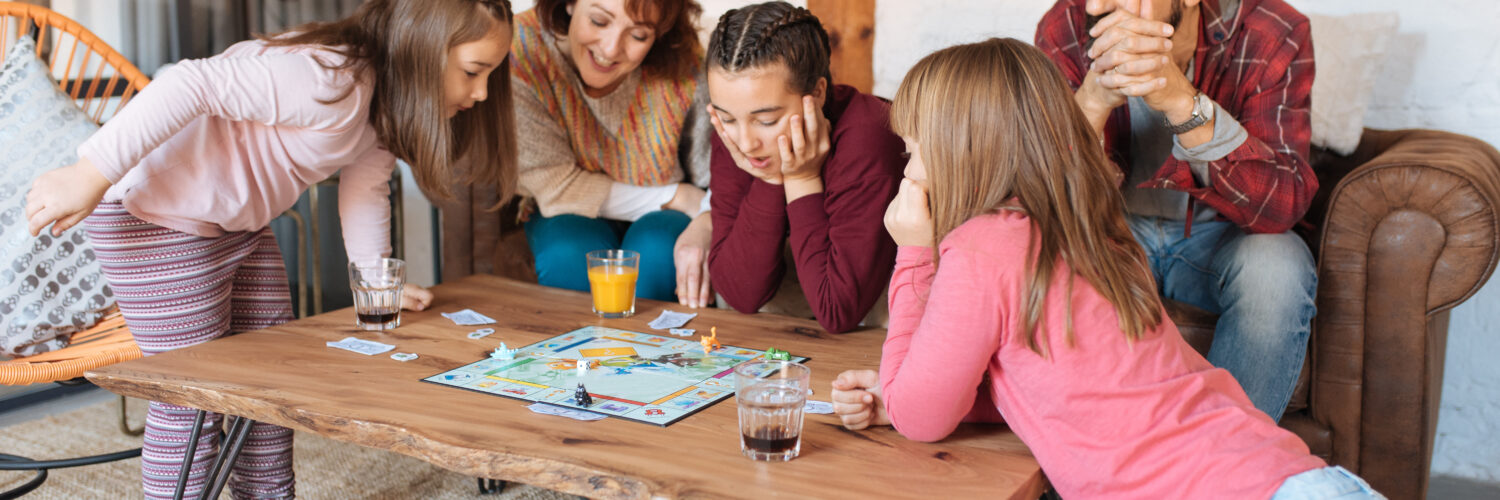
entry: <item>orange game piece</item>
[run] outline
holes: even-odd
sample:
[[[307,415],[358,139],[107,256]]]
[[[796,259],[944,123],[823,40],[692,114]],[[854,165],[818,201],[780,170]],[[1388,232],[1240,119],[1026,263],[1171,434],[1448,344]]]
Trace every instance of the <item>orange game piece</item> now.
[[[711,327],[711,336],[700,336],[700,343],[703,345],[704,353],[709,354],[713,350],[722,348],[722,346],[717,339],[716,327]]]

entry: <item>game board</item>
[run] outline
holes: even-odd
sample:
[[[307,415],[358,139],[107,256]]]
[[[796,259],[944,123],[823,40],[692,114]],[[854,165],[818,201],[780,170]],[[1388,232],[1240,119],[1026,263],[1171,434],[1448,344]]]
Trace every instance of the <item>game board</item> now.
[[[734,394],[733,366],[741,362],[762,357],[766,352],[726,345],[706,355],[698,339],[633,332],[606,327],[588,326],[519,349],[512,360],[486,359],[428,377],[423,381],[489,394],[574,408],[583,408],[573,402],[576,385],[583,382],[594,403],[584,409],[616,417],[665,427]],[[591,360],[596,364],[581,378],[575,369],[580,360]],[[808,358],[793,356],[792,361],[803,361]]]

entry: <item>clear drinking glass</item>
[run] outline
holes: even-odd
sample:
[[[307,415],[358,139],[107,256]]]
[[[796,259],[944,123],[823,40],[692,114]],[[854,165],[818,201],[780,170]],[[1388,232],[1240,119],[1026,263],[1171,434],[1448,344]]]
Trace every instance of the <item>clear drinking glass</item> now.
[[[390,258],[382,258],[349,263],[349,276],[356,315],[356,326],[365,330],[382,330],[395,328],[400,325],[401,291],[405,282],[404,275],[405,265],[403,260]]]
[[[776,461],[788,461],[798,456],[800,449],[800,436],[803,426],[803,409],[810,387],[810,369],[805,365],[790,361],[768,360],[742,362],[734,368],[738,414],[742,453],[753,460]]]
[[[635,307],[635,294],[639,268],[639,255],[636,251],[614,249],[590,251],[586,254],[588,275],[593,303],[593,311],[603,318],[621,318],[633,315]]]

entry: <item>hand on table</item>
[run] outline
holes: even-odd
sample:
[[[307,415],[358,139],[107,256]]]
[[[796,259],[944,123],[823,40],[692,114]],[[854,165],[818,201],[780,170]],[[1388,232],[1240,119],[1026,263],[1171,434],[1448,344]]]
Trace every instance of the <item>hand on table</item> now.
[[[693,308],[707,307],[715,299],[711,288],[708,256],[712,233],[711,213],[704,213],[697,216],[678,237],[674,247],[674,256],[677,283],[676,291],[680,304]]]
[[[429,290],[418,285],[408,283],[404,285],[401,291],[402,297],[401,301],[402,309],[416,311],[422,311],[430,306],[434,298],[434,294]]]
[[[873,425],[890,425],[890,421],[884,407],[881,397],[878,372],[871,370],[849,370],[841,373],[832,383],[831,398],[835,414],[839,416],[845,428],[852,430],[861,430]]]

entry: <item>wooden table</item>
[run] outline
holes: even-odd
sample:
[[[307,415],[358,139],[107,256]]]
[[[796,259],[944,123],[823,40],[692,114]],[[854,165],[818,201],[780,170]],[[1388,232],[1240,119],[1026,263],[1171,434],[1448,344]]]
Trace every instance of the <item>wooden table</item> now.
[[[665,428],[612,418],[586,423],[526,410],[527,402],[427,383],[420,379],[479,360],[500,341],[519,347],[591,324],[647,332],[647,322],[675,304],[641,300],[633,318],[606,320],[591,314],[587,294],[477,275],[433,288],[438,298],[427,313],[403,312],[402,327],[386,332],[357,332],[350,308],[88,372],[91,382],[119,394],[242,416],[361,445],[409,455],[467,475],[514,481],[579,495],[610,498],[683,497],[738,498],[773,496],[821,498],[903,497],[1036,499],[1047,484],[1031,452],[1003,425],[965,425],[941,443],[916,443],[887,428],[855,432],[844,430],[833,415],[807,415],[800,457],[785,463],[755,462],[740,455],[735,402],[729,399]],[[816,399],[827,400],[831,380],[844,369],[877,368],[884,330],[869,330],[840,335],[824,333],[813,321],[763,314],[746,316],[730,310],[703,310],[688,326],[704,330],[717,325],[722,343],[759,349],[777,347],[810,358]],[[382,355],[366,356],[324,346],[350,335],[398,346],[394,352],[415,352],[420,358],[403,363]],[[476,341],[464,336],[476,327],[457,326],[438,314],[468,307],[496,319],[496,334]]]

